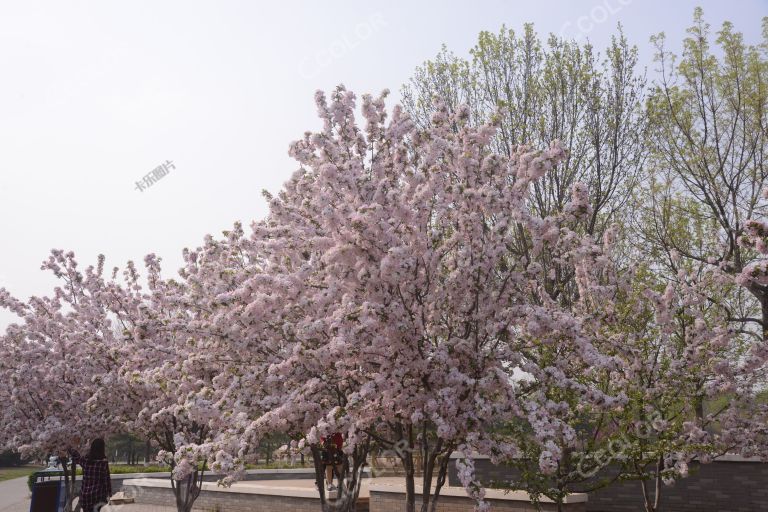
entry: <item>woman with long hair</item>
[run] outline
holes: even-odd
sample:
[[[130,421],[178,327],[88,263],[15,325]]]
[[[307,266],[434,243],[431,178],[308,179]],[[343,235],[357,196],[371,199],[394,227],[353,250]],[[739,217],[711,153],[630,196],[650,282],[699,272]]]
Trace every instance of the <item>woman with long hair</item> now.
[[[83,457],[75,450],[70,449],[69,453],[75,463],[82,467],[83,473],[80,494],[81,511],[86,512],[97,512],[108,503],[112,493],[111,480],[108,462],[105,451],[105,441],[101,437],[92,441],[87,456]]]

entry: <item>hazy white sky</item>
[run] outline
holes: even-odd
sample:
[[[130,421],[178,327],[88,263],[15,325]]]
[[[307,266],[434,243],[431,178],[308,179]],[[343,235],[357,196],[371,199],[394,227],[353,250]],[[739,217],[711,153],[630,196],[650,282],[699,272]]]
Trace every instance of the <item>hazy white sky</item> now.
[[[1,0],[0,5],[0,163],[0,285],[18,296],[48,293],[54,279],[38,268],[52,247],[76,251],[82,266],[93,263],[100,252],[106,254],[108,268],[153,251],[163,257],[167,273],[178,269],[182,247],[198,245],[205,233],[218,233],[240,219],[247,224],[267,212],[260,190],[276,191],[297,167],[287,155],[288,144],[306,130],[318,128],[313,101],[315,89],[331,90],[339,82],[360,94],[390,88],[393,102],[416,66],[435,55],[443,43],[459,54],[466,54],[481,30],[497,31],[502,24],[517,29],[532,21],[540,33],[553,32],[590,40],[600,49],[621,21],[630,40],[639,45],[644,61],[650,63],[649,35],[663,30],[677,49],[696,5],[701,5],[714,28],[728,18],[750,43],[759,41],[761,17],[768,14],[768,1],[579,0],[503,1],[288,1],[258,2],[216,1],[46,2]],[[135,182],[167,159],[177,168],[143,193],[135,188]],[[0,328],[13,317],[0,311]]]

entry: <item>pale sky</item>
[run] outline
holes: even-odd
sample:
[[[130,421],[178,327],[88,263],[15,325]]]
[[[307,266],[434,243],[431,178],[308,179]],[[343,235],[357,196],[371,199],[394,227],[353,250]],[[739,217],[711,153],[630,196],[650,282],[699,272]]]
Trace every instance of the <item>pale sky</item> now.
[[[602,49],[620,21],[630,41],[638,45],[644,62],[650,64],[649,35],[665,30],[672,48],[677,50],[697,4],[702,6],[713,29],[729,19],[751,44],[760,40],[760,18],[768,13],[768,0],[720,1],[593,0],[520,2],[516,1],[281,1],[266,2],[200,1],[0,1],[0,6],[0,169],[0,285],[20,297],[49,293],[54,278],[38,269],[52,247],[75,251],[82,268],[94,262],[98,253],[106,254],[108,269],[153,252],[163,257],[167,276],[177,271],[182,247],[199,245],[206,233],[218,234],[239,219],[247,225],[267,212],[261,189],[276,191],[298,166],[287,156],[288,143],[319,127],[312,98],[316,89],[330,90],[339,82],[359,94],[390,88],[392,104],[417,65],[435,56],[443,42],[457,54],[466,55],[481,30],[497,31],[503,23],[515,30],[532,21],[541,35],[550,32],[590,40]],[[134,183],[168,159],[176,168],[142,193]],[[0,328],[14,317],[0,311]]]

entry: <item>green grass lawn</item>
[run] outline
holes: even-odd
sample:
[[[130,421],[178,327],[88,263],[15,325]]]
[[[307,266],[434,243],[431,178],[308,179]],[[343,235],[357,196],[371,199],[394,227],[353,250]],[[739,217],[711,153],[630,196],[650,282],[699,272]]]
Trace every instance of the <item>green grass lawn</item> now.
[[[33,466],[23,466],[19,467],[7,467],[9,468],[0,467],[0,481],[3,481],[21,477],[26,477],[32,473],[41,469],[41,467]]]
[[[138,473],[144,473],[163,472],[170,471],[170,468],[156,465],[151,465],[146,467],[142,465],[110,464],[110,473],[113,475],[117,474]],[[33,473],[44,468],[40,467],[34,467],[28,466],[24,468],[0,468],[0,481],[18,477],[28,476],[27,481],[28,486],[31,490],[35,479]],[[14,471],[14,475],[7,476],[3,473],[6,471]],[[82,469],[78,466],[75,474],[82,475]]]
[[[145,466],[141,465],[110,464],[110,474],[143,473],[166,472],[170,471],[169,467],[154,465]],[[27,477],[33,473],[45,468],[37,466],[23,466],[19,467],[0,467],[0,481],[23,477]],[[288,463],[277,462],[273,462],[269,464],[248,465],[248,469],[257,469],[298,468],[302,467],[299,463],[291,467]],[[82,473],[81,469],[78,467],[78,474]],[[308,463],[304,467],[311,467]]]
[[[169,472],[170,468],[166,466],[150,465],[146,467],[140,464],[138,465],[116,464],[110,464],[110,474],[142,473]],[[78,467],[78,474],[80,473],[80,469]]]
[[[254,464],[247,464],[245,469],[291,469],[312,468],[314,467],[311,462],[307,461],[304,465],[301,464],[297,461],[294,465],[290,465],[288,462],[280,461],[275,462]]]

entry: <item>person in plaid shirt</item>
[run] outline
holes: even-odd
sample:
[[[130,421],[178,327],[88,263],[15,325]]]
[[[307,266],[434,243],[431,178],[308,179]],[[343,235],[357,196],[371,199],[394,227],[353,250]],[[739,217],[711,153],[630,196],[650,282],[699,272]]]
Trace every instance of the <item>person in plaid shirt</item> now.
[[[112,493],[111,480],[108,461],[105,452],[105,441],[100,438],[92,441],[88,455],[84,458],[75,450],[70,449],[69,453],[75,463],[80,465],[83,470],[80,498],[82,512],[97,512],[108,503]]]

